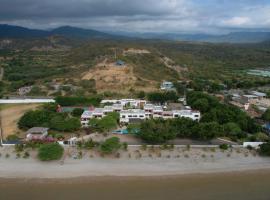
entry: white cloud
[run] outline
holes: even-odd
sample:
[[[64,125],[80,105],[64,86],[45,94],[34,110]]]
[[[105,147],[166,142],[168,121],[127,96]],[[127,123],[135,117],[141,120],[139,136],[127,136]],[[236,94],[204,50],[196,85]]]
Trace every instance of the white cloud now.
[[[0,13],[0,23],[9,23],[31,27],[44,28],[50,28],[63,25],[69,25],[90,28],[94,28],[106,30],[137,31],[147,32],[148,31],[161,32],[210,32],[214,33],[228,31],[235,28],[240,29],[252,28],[261,29],[270,29],[270,0],[173,0],[1,0]]]
[[[250,24],[251,21],[249,17],[232,17],[232,18],[224,20],[221,21],[221,25],[226,26],[227,26],[231,27],[238,26],[236,27],[246,25]]]

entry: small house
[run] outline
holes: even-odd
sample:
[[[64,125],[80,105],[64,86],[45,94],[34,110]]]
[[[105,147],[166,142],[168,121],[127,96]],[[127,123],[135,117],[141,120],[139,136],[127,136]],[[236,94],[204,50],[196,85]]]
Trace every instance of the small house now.
[[[118,60],[116,63],[117,66],[125,66],[125,62],[121,60]]]
[[[171,82],[165,81],[161,84],[160,89],[163,90],[173,90],[174,88],[174,84]]]
[[[260,92],[256,91],[251,91],[251,94],[256,96],[260,99],[266,98],[267,96],[267,94],[265,93]]]
[[[32,127],[34,128],[30,128],[26,133],[26,140],[40,140],[44,139],[48,136],[48,132],[49,128],[41,127]]]

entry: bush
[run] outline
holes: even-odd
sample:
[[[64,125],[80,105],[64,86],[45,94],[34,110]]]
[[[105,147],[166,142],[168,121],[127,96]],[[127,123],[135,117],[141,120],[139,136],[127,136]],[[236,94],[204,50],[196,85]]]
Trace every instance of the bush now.
[[[119,114],[117,113],[111,113],[113,114],[109,114],[101,119],[96,119],[94,118],[89,120],[89,126],[92,130],[100,132],[106,132],[116,128],[117,126],[117,122]]]
[[[24,152],[23,158],[26,158],[24,159],[29,158],[30,155],[29,152]]]
[[[41,145],[38,151],[38,157],[41,161],[45,161],[58,160],[62,157],[64,150],[62,146],[57,143],[52,143],[48,144],[45,144]]]
[[[121,146],[119,139],[120,138],[114,137],[108,139],[106,139],[105,142],[102,143],[100,147],[101,152],[105,154],[109,154],[114,152],[118,150]]]
[[[123,148],[126,152],[128,148],[128,145],[125,141],[122,145],[123,145]]]
[[[165,120],[159,119],[155,120],[149,120],[142,122],[139,134],[138,135],[144,140],[149,143],[155,144],[159,144],[167,142],[168,140],[175,139],[176,137],[176,132],[173,128],[169,123],[170,122]]]
[[[15,147],[15,151],[18,152],[22,152],[24,149],[24,145],[22,144],[16,144]]]
[[[72,111],[71,115],[72,113],[72,116],[76,117],[80,117],[84,111],[82,108],[76,108]]]
[[[92,98],[84,97],[64,97],[60,96],[55,98],[56,102],[62,106],[90,106],[88,105],[98,106],[100,104],[101,100],[101,98],[99,97],[90,97]]]
[[[218,146],[220,147],[219,148],[223,150],[228,150],[229,147],[228,144],[222,144]]]
[[[259,153],[264,156],[270,156],[270,142],[266,143],[265,143],[261,145],[260,146]]]
[[[19,138],[16,134],[12,134],[12,135],[7,136],[6,140],[9,141],[15,141],[19,140]]]

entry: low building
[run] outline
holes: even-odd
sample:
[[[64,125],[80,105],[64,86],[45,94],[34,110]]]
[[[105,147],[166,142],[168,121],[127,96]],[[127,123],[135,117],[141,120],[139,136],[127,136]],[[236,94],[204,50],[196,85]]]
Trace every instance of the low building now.
[[[20,96],[24,96],[28,94],[29,92],[30,94],[31,89],[32,91],[33,86],[24,86],[26,87],[22,87],[18,89],[18,93]]]
[[[26,133],[26,140],[40,140],[44,139],[48,136],[48,132],[49,128],[41,127],[32,127],[34,128],[30,128]]]
[[[184,117],[185,118],[189,118],[195,121],[199,121],[201,117],[200,113],[199,111],[187,110],[174,110],[176,111],[172,111],[173,115],[173,118],[180,118]]]
[[[120,99],[116,100],[103,100],[102,99],[101,104],[120,104],[124,107],[125,106],[129,106],[134,108],[138,108],[142,107],[146,104],[146,100],[132,99]]]
[[[254,95],[244,95],[243,94],[242,99],[248,102],[255,100],[258,100],[260,98],[258,96]]]
[[[122,111],[124,106],[120,103],[116,104],[114,104],[113,103],[112,108],[114,112],[118,112]]]
[[[174,84],[173,83],[168,81],[165,81],[161,84],[160,89],[163,90],[173,90],[174,88]]]
[[[253,96],[254,95],[258,97],[258,99],[262,99],[267,97],[267,94],[265,93],[260,92],[256,91],[252,91],[250,92]]]
[[[117,60],[116,63],[117,66],[125,66],[125,62],[121,60]]]
[[[138,121],[145,120],[146,118],[145,111],[140,109],[130,109],[128,110],[124,110],[120,112],[120,123],[129,123],[133,121]]]
[[[161,118],[163,113],[163,108],[161,106],[157,106],[152,104],[145,104],[144,108],[145,114],[146,112],[146,117],[149,118],[153,117],[154,118]]]
[[[83,127],[87,127],[89,123],[89,120],[94,118],[96,119],[100,119],[107,115],[111,110],[102,108],[94,108],[96,109],[85,111],[83,112],[81,116],[81,124]]]
[[[201,115],[199,111],[187,110],[179,110],[167,111],[163,111],[161,107],[159,106],[152,106],[148,104],[145,108],[145,110],[137,109],[124,110],[120,112],[120,123],[130,123],[131,121],[142,120],[152,118],[161,118],[165,120],[168,119],[179,118],[183,117],[185,118],[189,118],[195,121],[199,121],[201,117]]]

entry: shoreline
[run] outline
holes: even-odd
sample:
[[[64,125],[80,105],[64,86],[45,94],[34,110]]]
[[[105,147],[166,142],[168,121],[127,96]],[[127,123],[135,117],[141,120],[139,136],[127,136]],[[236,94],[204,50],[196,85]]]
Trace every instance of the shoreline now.
[[[75,159],[72,157],[79,154],[77,149],[69,149],[61,161],[42,162],[37,160],[35,151],[29,153],[32,155],[27,159],[21,158],[16,158],[16,153],[13,148],[8,148],[2,149],[0,160],[0,179],[21,179],[25,180],[38,179],[60,179],[83,179],[85,178],[94,179],[102,177],[123,178],[141,177],[142,178],[179,176],[188,175],[188,176],[206,174],[233,173],[240,173],[250,171],[259,171],[270,170],[270,157],[261,157],[254,152],[246,149],[232,149],[227,151],[223,151],[218,149],[208,149],[204,148],[200,149],[196,148],[188,150],[184,148],[176,148],[173,150],[145,150],[147,151],[139,150],[136,146],[126,151],[118,151],[119,157],[112,156],[102,157],[95,151],[82,151],[83,157]],[[4,157],[6,153],[10,154],[8,158]]]
[[[122,182],[129,181],[167,181],[181,179],[193,179],[214,178],[228,176],[234,177],[241,176],[268,175],[270,174],[270,166],[269,168],[259,169],[246,170],[232,171],[208,172],[209,173],[191,173],[183,174],[167,175],[145,176],[89,176],[77,177],[55,178],[30,178],[32,177],[24,178],[19,178],[11,177],[13,178],[4,177],[0,177],[0,184],[22,184],[26,183],[35,184],[62,184],[95,183],[107,181],[124,181]]]

